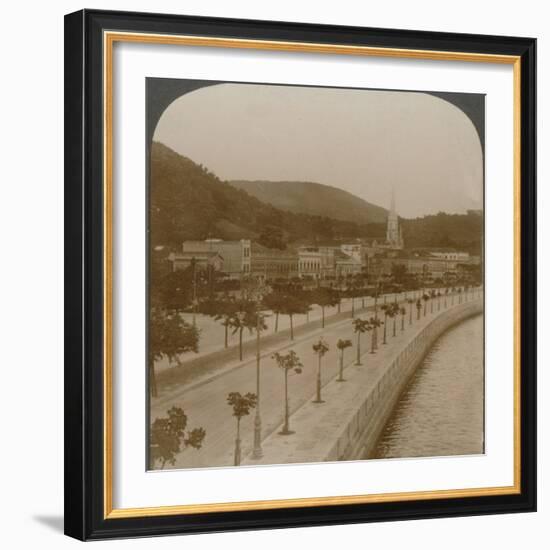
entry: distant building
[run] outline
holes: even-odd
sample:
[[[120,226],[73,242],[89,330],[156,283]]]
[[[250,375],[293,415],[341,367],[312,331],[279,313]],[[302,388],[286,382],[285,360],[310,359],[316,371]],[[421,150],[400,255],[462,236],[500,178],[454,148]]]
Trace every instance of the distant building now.
[[[437,258],[448,260],[468,261],[470,257],[469,253],[465,252],[449,251],[438,251],[434,252],[431,252],[431,255]]]
[[[193,265],[193,262],[198,270],[206,270],[209,266],[216,271],[223,271],[224,259],[219,253],[209,251],[207,252],[190,252],[174,253],[170,254],[168,258],[172,263],[172,270],[175,271],[184,270]]]
[[[362,263],[363,261],[363,245],[360,243],[355,243],[351,244],[342,244],[339,249],[346,255],[353,258],[358,261]]]
[[[475,265],[469,259],[465,261],[457,258],[449,259],[428,254],[422,255],[409,255],[398,257],[378,257],[372,260],[369,266],[369,274],[378,277],[391,275],[393,266],[396,265],[403,265],[409,274],[415,275],[418,279],[438,279],[453,278],[463,272],[463,266],[468,265]]]
[[[227,274],[230,278],[239,278],[244,275],[249,275],[251,268],[251,244],[250,240],[244,239],[237,241],[226,241],[219,239],[209,239],[202,241],[184,241],[181,252],[194,254],[210,252],[217,252],[223,259],[223,272]]]
[[[337,251],[335,261],[335,269],[337,277],[345,277],[349,275],[354,275],[362,273],[363,269],[362,254],[349,255],[340,251]]]
[[[251,272],[252,276],[263,280],[288,279],[299,276],[299,255],[294,251],[270,249],[253,242],[251,250]]]
[[[334,275],[335,269],[335,251],[333,247],[323,246],[319,247],[313,246],[303,246],[298,249],[299,267],[299,273],[301,277],[308,276],[318,279],[322,279]]]
[[[392,190],[390,208],[387,219],[386,238],[386,247],[393,249],[404,249],[404,242],[401,229],[395,207],[395,197],[393,187]]]

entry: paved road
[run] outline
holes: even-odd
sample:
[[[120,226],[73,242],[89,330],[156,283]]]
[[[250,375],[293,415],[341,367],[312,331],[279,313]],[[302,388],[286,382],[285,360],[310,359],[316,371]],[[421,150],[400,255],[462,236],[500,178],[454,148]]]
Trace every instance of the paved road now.
[[[161,399],[152,401],[151,419],[162,416],[171,405],[182,406],[189,419],[189,428],[202,427],[207,431],[204,445],[200,450],[188,449],[178,456],[174,468],[233,466],[233,454],[236,423],[226,399],[228,392],[235,391],[243,393],[256,391],[256,360],[252,359],[220,375],[189,389],[184,386]],[[311,346],[322,336],[331,348],[323,358],[322,377],[324,385],[338,375],[338,359],[336,343],[339,338],[352,339],[353,347],[346,349],[346,364],[352,364],[356,356],[356,340],[350,318],[324,329],[319,328],[293,343],[288,342],[284,348],[294,350],[305,364],[302,373],[289,376],[289,393],[291,414],[307,400],[312,399],[315,393],[317,369],[317,358]],[[281,426],[283,419],[283,396],[284,382],[283,373],[272,358],[270,353],[261,359],[261,399],[262,433],[263,439]],[[254,410],[251,415],[243,418],[241,422],[241,433],[244,457],[252,450]],[[431,316],[428,310],[427,318],[415,321],[410,329],[407,315],[405,324],[406,332],[419,330],[437,314],[437,306]],[[362,362],[368,366],[370,345],[370,334],[363,334],[361,344]],[[391,330],[392,324],[391,319],[388,328],[388,340],[392,346]],[[363,313],[364,318],[370,317],[372,312]],[[400,330],[400,317],[397,323],[398,335]],[[379,343],[383,339],[379,331]]]

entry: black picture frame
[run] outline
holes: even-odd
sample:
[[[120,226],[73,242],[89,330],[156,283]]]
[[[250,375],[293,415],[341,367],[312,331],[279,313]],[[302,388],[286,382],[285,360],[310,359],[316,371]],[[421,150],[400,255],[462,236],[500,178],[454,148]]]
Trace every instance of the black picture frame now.
[[[84,10],[65,16],[65,533],[81,540],[322,525],[536,511],[536,269],[536,39],[525,38],[334,26],[142,13]],[[520,358],[521,490],[517,494],[357,504],[348,504],[140,517],[105,518],[104,463],[104,298],[103,139],[103,34],[105,30],[131,32],[378,47],[433,51],[517,56],[521,67],[520,234]]]

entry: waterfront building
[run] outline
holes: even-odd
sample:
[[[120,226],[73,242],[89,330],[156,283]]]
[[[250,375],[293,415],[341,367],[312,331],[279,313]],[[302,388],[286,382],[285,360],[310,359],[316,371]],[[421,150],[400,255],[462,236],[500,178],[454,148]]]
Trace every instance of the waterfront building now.
[[[361,259],[362,258],[361,254],[359,257],[349,255],[338,250],[336,254],[335,265],[336,277],[344,277],[352,275],[356,275],[362,273],[364,265]]]
[[[184,241],[181,252],[194,254],[210,252],[217,252],[223,259],[223,272],[230,278],[237,279],[249,274],[251,269],[251,241],[247,239],[243,239],[235,241],[226,241],[219,239],[208,239],[201,241]]]
[[[251,249],[251,276],[265,280],[288,279],[299,276],[299,255],[293,250],[284,250],[270,249],[262,246],[253,242]]]
[[[186,269],[194,264],[197,269],[202,270],[206,270],[209,266],[215,271],[223,271],[224,261],[222,256],[217,252],[208,251],[204,252],[183,252],[171,253],[168,258],[172,262],[172,271],[178,271]]]
[[[299,275],[302,277],[311,277],[315,279],[323,279],[329,277],[334,276],[335,272],[335,248],[327,246],[302,246],[298,249],[299,269]]]

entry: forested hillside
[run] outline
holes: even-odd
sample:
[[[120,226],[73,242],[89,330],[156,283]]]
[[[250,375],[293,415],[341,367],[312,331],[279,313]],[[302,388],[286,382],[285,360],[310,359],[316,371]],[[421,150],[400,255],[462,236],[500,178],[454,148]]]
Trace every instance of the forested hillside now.
[[[303,243],[336,243],[355,238],[374,237],[383,240],[385,236],[385,219],[377,223],[359,223],[306,213],[290,212],[266,203],[229,183],[223,181],[207,169],[182,156],[160,143],[153,143],[151,156],[150,221],[152,246],[163,245],[173,248],[179,248],[184,240],[212,238],[231,239],[250,238],[267,247],[284,249],[288,245]],[[401,219],[406,248],[427,247],[456,247],[476,254],[480,252],[483,218],[474,214],[465,215],[441,213],[414,219]],[[365,208],[365,201],[357,198],[357,209]],[[310,208],[304,203],[304,210]]]
[[[246,192],[264,202],[283,210],[298,213],[328,217],[338,220],[351,221],[359,224],[372,223],[385,223],[387,213],[386,209],[370,203],[348,192],[338,188],[313,182],[297,181],[229,181],[231,185]]]
[[[151,156],[150,221],[152,245],[180,246],[183,240],[190,239],[220,238],[225,239],[252,238],[271,248],[284,248],[287,244],[299,241],[315,243],[320,241],[366,237],[372,234],[372,226],[331,219],[327,217],[292,213],[271,206],[221,180],[207,169],[182,156],[160,143],[153,143]]]

